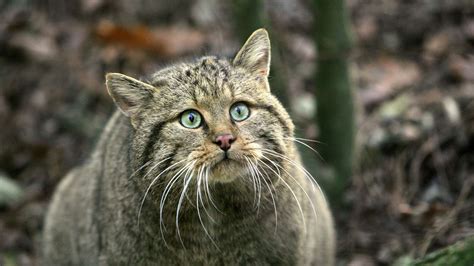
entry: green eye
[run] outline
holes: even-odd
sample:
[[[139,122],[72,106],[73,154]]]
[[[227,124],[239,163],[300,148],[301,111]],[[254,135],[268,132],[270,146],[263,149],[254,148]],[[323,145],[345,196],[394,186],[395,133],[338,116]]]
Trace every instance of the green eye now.
[[[230,114],[233,120],[239,122],[244,120],[248,118],[250,114],[250,110],[246,104],[241,102],[233,105],[230,110]]]
[[[183,112],[180,119],[180,122],[184,127],[194,129],[194,128],[198,128],[201,124],[202,120],[201,115],[195,110],[188,110],[184,112]]]

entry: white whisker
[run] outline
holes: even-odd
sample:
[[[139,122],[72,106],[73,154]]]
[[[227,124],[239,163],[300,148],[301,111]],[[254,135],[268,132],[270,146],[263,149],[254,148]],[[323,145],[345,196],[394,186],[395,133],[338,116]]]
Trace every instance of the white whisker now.
[[[202,200],[202,196],[200,190],[201,183],[203,176],[204,170],[206,167],[201,165],[198,177],[197,186],[196,202],[197,208],[198,217],[203,228],[206,234],[217,249],[219,249],[219,248],[209,233],[202,220],[199,207],[199,202],[201,202],[204,209],[208,216],[212,221],[213,222],[215,222],[211,216],[209,214],[206,209],[205,205]]]
[[[258,213],[259,207],[261,200],[261,193],[262,189],[261,180],[259,177],[259,173],[257,168],[256,167],[249,158],[248,160],[250,164],[253,169],[253,171],[255,174],[255,178],[257,185],[258,193],[257,210],[257,215]]]
[[[205,180],[204,178],[205,184],[205,192],[209,201],[211,202],[211,204],[219,213],[224,214],[217,206],[214,201],[210,191],[209,184],[209,174],[210,168],[209,166],[206,170],[205,175]]]
[[[321,144],[325,144],[322,142],[317,140],[311,139],[302,138],[296,137],[292,137],[295,139],[304,141],[316,143]]]
[[[262,151],[265,151],[270,154],[277,157],[281,158],[290,163],[304,173],[307,178],[311,181],[310,183],[312,184],[313,192],[315,189],[316,186],[317,188],[322,195],[324,195],[324,194],[318,183],[317,183],[315,178],[313,177],[311,173],[310,173],[303,167],[286,156],[279,154],[271,150],[266,149],[262,149]]]
[[[324,159],[319,152],[314,149],[314,148],[300,140],[296,138],[286,138],[284,139],[288,139],[300,144],[306,147],[312,151],[323,161],[324,161]]]
[[[179,214],[185,194],[190,183],[193,177],[194,171],[193,166],[194,168],[195,162],[194,160],[192,164],[187,170],[185,175],[184,180],[186,180],[179,199],[176,212],[176,217],[175,222],[179,239],[184,249],[186,249],[183,241],[181,235],[179,227]]]
[[[163,210],[166,199],[172,187],[177,180],[179,180],[180,176],[186,171],[193,162],[189,162],[179,170],[170,180],[164,190],[160,201],[160,230],[161,234],[166,246],[167,246],[167,244],[164,236],[163,229],[165,229],[166,230],[163,219]]]
[[[247,159],[247,164],[250,171],[252,181],[254,192],[254,204],[253,202],[254,208],[256,208],[258,211],[257,198],[257,183],[254,170],[248,158],[245,157],[246,161]]]
[[[280,167],[294,182],[298,185],[305,195],[308,200],[313,211],[313,215],[314,214],[316,218],[317,217],[317,213],[312,200],[306,191],[301,185],[300,182],[283,167],[277,164],[273,164],[277,167]],[[268,161],[268,158],[267,159]]]
[[[160,177],[161,176],[166,172],[171,169],[178,164],[183,162],[185,160],[182,160],[175,163],[168,167],[155,177],[150,184],[147,189],[141,202],[138,213],[137,222],[137,223],[139,227],[141,213],[142,209],[143,206],[147,196],[150,191],[152,187]],[[158,166],[159,164],[159,163],[163,162],[169,158],[166,159],[161,161],[157,163],[154,167]],[[151,171],[150,169],[149,173]]]
[[[131,174],[128,179],[130,179],[135,175],[141,170],[146,167],[152,163],[152,161],[149,161],[145,163]],[[168,157],[166,158],[165,159],[165,160],[170,158],[172,157]],[[143,176],[146,177],[146,176],[147,175]],[[159,161],[158,163],[160,163]]]
[[[275,196],[273,194],[272,189],[269,184],[265,179],[265,178],[260,170],[258,169],[257,162],[261,160],[257,159],[259,158],[255,158],[256,160],[255,166],[255,170],[259,173],[267,187],[270,193],[271,198],[273,203],[274,209],[275,224],[275,228],[274,232],[275,234],[277,233],[278,219],[278,214],[275,197],[277,192],[276,193],[276,188],[275,188],[271,179],[268,175],[267,172],[262,169],[262,170],[265,174],[269,180],[275,192]]]
[[[305,216],[301,205],[298,198],[289,184],[280,176],[279,180],[287,187],[295,200],[301,215],[304,227],[304,231],[306,232],[306,225]],[[261,160],[260,162],[269,169],[276,174],[278,173],[271,167],[267,164]],[[271,163],[275,165],[276,165],[275,163],[270,160]]]
[[[158,162],[149,169],[149,171],[142,177],[145,178],[157,167],[162,163],[165,161],[170,159],[171,157],[172,156],[168,157]]]
[[[203,200],[202,195],[201,189],[200,189],[203,179],[205,179],[205,170],[209,167],[205,166],[204,166],[202,170],[202,171],[199,176],[198,189],[199,198],[204,210],[208,217],[211,221],[211,222],[216,223],[216,222],[210,213],[208,212]],[[204,193],[206,193],[205,191],[204,189]]]

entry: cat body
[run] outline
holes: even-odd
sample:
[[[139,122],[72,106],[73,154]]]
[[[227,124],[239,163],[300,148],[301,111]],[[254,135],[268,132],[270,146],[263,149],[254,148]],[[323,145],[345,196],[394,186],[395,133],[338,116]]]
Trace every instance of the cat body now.
[[[51,203],[46,220],[43,248],[43,265],[334,265],[334,231],[330,212],[322,193],[302,167],[293,139],[293,125],[286,111],[270,92],[267,79],[270,59],[270,46],[266,30],[257,30],[249,39],[232,62],[214,57],[205,57],[194,62],[175,65],[154,74],[148,84],[120,74],[107,74],[107,88],[119,109],[108,122],[90,159],[82,166],[69,173],[59,185]]]

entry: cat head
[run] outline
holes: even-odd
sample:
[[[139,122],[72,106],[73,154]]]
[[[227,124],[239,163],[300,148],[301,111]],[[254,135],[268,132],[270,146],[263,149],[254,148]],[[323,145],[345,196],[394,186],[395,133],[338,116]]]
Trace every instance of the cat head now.
[[[133,140],[133,157],[137,168],[143,168],[143,176],[152,179],[158,176],[205,177],[210,182],[229,182],[255,173],[259,169],[252,167],[258,165],[262,168],[273,167],[269,160],[278,154],[283,155],[288,153],[291,148],[288,140],[293,134],[293,125],[287,113],[279,102],[271,93],[268,81],[270,65],[270,43],[267,32],[261,28],[252,34],[237,54],[233,60],[221,59],[214,57],[204,57],[193,62],[177,64],[159,71],[152,76],[149,82],[143,82],[122,74],[114,73],[107,74],[106,79],[107,90],[122,113],[129,118],[134,129]]]

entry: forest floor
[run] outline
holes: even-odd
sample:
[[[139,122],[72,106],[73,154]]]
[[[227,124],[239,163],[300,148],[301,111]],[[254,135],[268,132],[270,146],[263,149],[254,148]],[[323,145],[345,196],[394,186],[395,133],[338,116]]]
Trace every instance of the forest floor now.
[[[338,259],[343,265],[389,265],[403,255],[420,256],[474,234],[474,5],[470,0],[403,1],[348,0],[348,4],[355,38],[351,70],[357,105],[357,133],[358,153],[355,173],[343,199],[351,205],[346,209],[333,209],[338,231]],[[58,182],[70,169],[86,159],[114,107],[105,90],[104,73],[117,71],[138,77],[149,74],[167,64],[197,55],[217,53],[231,56],[241,44],[234,31],[230,7],[216,1],[138,1],[133,6],[126,1],[88,0],[69,1],[0,1],[0,186],[10,186],[10,198],[0,199],[0,265],[36,265],[39,239],[47,205]],[[314,79],[316,52],[313,40],[314,19],[307,1],[266,0],[264,10],[272,40],[278,44],[273,61],[281,76],[274,78],[286,84],[287,91],[281,100],[286,104],[299,128],[300,137],[317,139],[317,127],[314,123]]]

